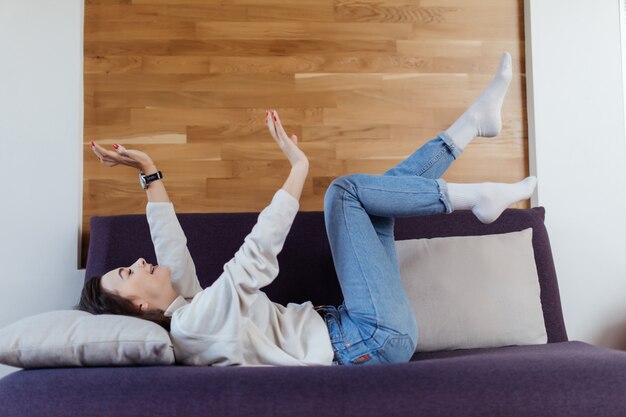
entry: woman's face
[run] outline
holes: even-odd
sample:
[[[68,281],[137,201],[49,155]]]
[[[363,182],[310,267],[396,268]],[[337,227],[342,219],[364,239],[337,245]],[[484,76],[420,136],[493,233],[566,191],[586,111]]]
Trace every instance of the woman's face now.
[[[171,281],[171,271],[168,267],[154,266],[146,262],[143,258],[139,258],[133,265],[126,267],[118,267],[108,272],[102,277],[101,284],[102,288],[107,291],[121,296],[131,301],[139,308],[143,311],[159,308],[164,310],[168,306],[163,307],[164,303],[164,296],[169,295],[173,292]]]

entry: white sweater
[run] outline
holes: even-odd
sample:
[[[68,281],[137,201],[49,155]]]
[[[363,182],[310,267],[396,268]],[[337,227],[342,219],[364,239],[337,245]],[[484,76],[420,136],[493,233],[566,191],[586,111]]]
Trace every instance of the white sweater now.
[[[261,289],[275,279],[279,271],[277,259],[299,208],[299,201],[281,187],[275,194],[270,204],[262,210],[255,225],[231,260],[224,265],[224,271],[212,285],[204,289],[199,285],[194,264],[186,244],[187,239],[177,219],[172,202],[148,202],[146,212],[158,264],[171,267],[173,288],[181,295],[166,309],[165,316],[172,316],[170,333],[177,363],[191,365],[332,365],[333,352],[326,324],[310,301],[300,304],[290,303],[285,306],[272,302]]]

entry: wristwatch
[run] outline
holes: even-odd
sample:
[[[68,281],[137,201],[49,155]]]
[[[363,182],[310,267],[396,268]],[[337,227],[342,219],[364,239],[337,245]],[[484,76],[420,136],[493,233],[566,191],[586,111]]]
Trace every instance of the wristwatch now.
[[[148,175],[147,175],[142,172],[140,172],[139,177],[140,184],[144,190],[148,188],[150,183],[152,182],[163,178],[162,172],[160,171],[156,171],[158,172]]]

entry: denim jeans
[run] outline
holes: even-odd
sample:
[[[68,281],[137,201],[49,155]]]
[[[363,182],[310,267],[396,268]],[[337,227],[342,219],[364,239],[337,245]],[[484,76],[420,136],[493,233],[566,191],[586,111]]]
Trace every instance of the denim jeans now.
[[[340,306],[317,306],[327,325],[335,355],[333,365],[352,365],[408,362],[417,347],[418,329],[414,313],[403,287],[394,242],[394,218],[452,212],[446,182],[439,178],[462,151],[444,131],[427,142],[402,162],[381,175],[353,174],[336,178],[327,189],[324,200],[325,224],[334,263],[344,299]]]

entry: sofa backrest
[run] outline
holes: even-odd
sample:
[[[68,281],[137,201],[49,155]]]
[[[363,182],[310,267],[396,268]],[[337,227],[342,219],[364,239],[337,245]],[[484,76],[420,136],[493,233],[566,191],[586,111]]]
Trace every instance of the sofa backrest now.
[[[527,209],[506,209],[496,221],[490,224],[481,224],[470,210],[457,210],[449,214],[395,218],[395,240],[431,237],[479,235],[503,233],[522,230],[529,227],[533,227],[533,245],[541,291],[541,300],[549,343],[567,341],[567,335],[563,319],[557,279],[547,232],[544,224],[545,214],[544,206]],[[339,305],[343,299],[338,282],[326,233],[322,211],[300,211],[295,219],[282,251],[278,256],[280,271],[275,281],[263,289],[271,300],[284,305],[290,302],[302,303],[309,300],[315,305],[326,304]],[[181,213],[177,215],[188,241],[188,247],[195,264],[198,277],[202,286],[207,287],[222,274],[224,264],[230,260],[256,222],[259,213],[249,212],[230,213]],[[149,228],[145,215],[117,215],[113,216],[93,216],[90,222],[91,231],[85,279],[104,274],[115,267],[128,266],[141,257],[154,264],[158,263],[151,240]]]

